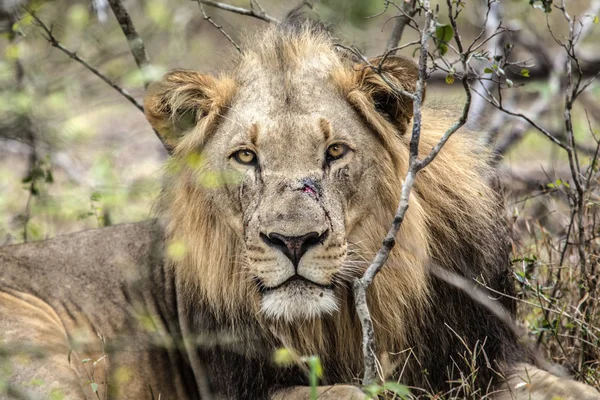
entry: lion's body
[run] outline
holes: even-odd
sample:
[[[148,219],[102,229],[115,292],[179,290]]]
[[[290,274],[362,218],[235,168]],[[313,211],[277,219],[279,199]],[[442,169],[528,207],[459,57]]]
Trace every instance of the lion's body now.
[[[19,357],[11,357],[15,377],[9,381],[24,390],[46,394],[54,385],[77,398],[97,387],[104,394],[107,378],[112,397],[194,399],[208,392],[227,398],[306,398],[308,381],[301,367],[274,364],[273,351],[284,346],[301,355],[319,355],[323,365],[323,384],[359,385],[362,372],[361,328],[354,310],[350,282],[362,273],[378,249],[393,216],[407,168],[411,103],[391,92],[378,75],[335,52],[324,33],[305,26],[269,29],[241,58],[232,74],[216,79],[190,71],[175,71],[149,90],[145,107],[149,120],[174,150],[159,206],[160,223],[144,223],[107,228],[43,242],[0,249],[0,339],[11,344],[21,341],[35,347],[51,344],[50,357],[19,364]],[[489,185],[495,176],[472,134],[463,131],[451,139],[436,160],[417,177],[408,212],[388,262],[369,289],[368,301],[375,326],[377,350],[385,376],[431,392],[479,397],[502,387],[502,375],[520,377],[532,359],[509,327],[483,305],[429,273],[432,266],[484,284],[505,295],[491,301],[512,309],[507,237],[500,198]],[[420,150],[426,155],[449,125],[444,111],[425,111]],[[393,83],[410,91],[416,74],[413,65],[402,59],[389,60],[386,71]],[[545,389],[554,384],[593,396],[592,390],[537,370]],[[357,393],[350,385],[323,392],[323,398]],[[83,358],[99,359],[91,378],[92,362],[82,363]],[[182,127],[181,121],[192,116],[193,125]],[[97,332],[106,344],[105,359]]]

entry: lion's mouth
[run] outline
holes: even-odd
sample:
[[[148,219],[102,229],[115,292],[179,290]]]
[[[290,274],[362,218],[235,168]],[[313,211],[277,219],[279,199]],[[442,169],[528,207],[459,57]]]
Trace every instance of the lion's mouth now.
[[[322,289],[327,290],[333,289],[333,285],[331,284],[326,285],[318,283],[303,277],[299,274],[295,274],[283,282],[275,286],[266,286],[259,281],[258,287],[261,293],[264,294],[286,287],[301,286],[306,285],[311,286],[315,286]]]

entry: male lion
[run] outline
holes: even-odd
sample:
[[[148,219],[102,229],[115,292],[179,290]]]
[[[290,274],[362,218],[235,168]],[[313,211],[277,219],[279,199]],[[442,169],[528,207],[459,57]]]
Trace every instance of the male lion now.
[[[361,274],[377,250],[392,219],[407,165],[412,102],[395,95],[378,74],[336,51],[326,33],[308,23],[286,23],[263,32],[243,53],[232,72],[216,78],[187,70],[174,70],[150,88],[145,101],[146,116],[172,150],[159,207],[160,220],[93,230],[50,240],[0,249],[0,353],[8,357],[0,381],[7,394],[76,399],[94,396],[129,399],[245,398],[309,399],[307,375],[299,357],[292,365],[274,362],[273,351],[287,346],[293,356],[319,355],[324,369],[319,399],[362,398],[359,378],[362,372],[361,331],[353,306],[351,280]],[[369,302],[385,379],[397,380],[428,392],[475,398],[491,394],[497,398],[600,398],[592,388],[532,367],[533,359],[508,327],[482,305],[429,273],[431,265],[482,282],[498,291],[512,294],[507,245],[500,199],[487,183],[494,177],[483,152],[465,132],[453,138],[438,157],[417,179],[409,210],[390,259],[368,291]],[[383,72],[396,86],[413,91],[418,71],[410,60],[394,57],[383,62]],[[436,141],[444,128],[442,111],[425,113],[421,147],[424,155]],[[496,301],[509,308],[513,305],[503,296]]]

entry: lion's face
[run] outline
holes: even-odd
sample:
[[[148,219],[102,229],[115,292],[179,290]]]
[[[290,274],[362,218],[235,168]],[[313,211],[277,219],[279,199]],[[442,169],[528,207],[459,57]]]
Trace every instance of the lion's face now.
[[[340,56],[326,38],[314,37],[309,41],[280,41],[244,54],[232,75],[218,79],[192,71],[173,71],[151,87],[145,101],[146,115],[167,144],[174,148],[174,158],[179,160],[198,159],[177,176],[179,192],[173,192],[173,204],[166,204],[172,216],[171,230],[180,230],[179,235],[194,236],[208,227],[207,218],[217,218],[232,230],[242,244],[241,254],[235,254],[234,276],[253,289],[246,293],[257,293],[258,309],[268,319],[289,321],[317,317],[335,312],[340,306],[341,292],[348,289],[350,280],[365,270],[367,264],[349,256],[362,238],[352,236],[356,226],[365,225],[368,215],[381,211],[382,198],[390,195],[390,178],[398,175],[391,143],[398,140],[412,113],[411,103],[397,94],[371,69],[356,65]],[[410,90],[414,85],[417,70],[411,61],[389,57],[381,68],[397,86]],[[211,250],[202,237],[203,248],[194,248],[196,260],[204,256],[206,264],[224,261],[206,259]],[[210,289],[215,296],[226,296],[213,278]],[[213,271],[215,275],[230,280],[219,271]],[[203,268],[218,268],[207,264]]]
[[[285,106],[285,93],[256,91],[253,84],[239,91],[224,119],[203,151],[207,161],[202,173],[212,174],[217,172],[232,178],[223,180],[224,186],[212,189],[214,203],[229,216],[228,224],[243,238],[244,253],[241,267],[251,283],[259,288],[262,312],[269,317],[290,320],[317,316],[335,311],[339,307],[334,289],[357,272],[346,259],[348,237],[355,222],[367,212],[365,205],[376,186],[373,153],[386,157],[384,149],[352,108],[340,96],[333,86],[321,81],[298,90],[296,98],[289,101],[305,103],[302,110],[296,105]],[[304,92],[310,99],[302,98]],[[258,82],[266,86],[270,82]]]

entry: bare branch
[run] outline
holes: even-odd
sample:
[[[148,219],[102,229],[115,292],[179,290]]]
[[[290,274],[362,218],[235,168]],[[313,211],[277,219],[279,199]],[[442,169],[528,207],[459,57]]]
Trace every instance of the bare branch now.
[[[139,69],[142,70],[149,64],[149,58],[143,41],[137,32],[127,11],[120,0],[108,0],[111,8],[123,32],[126,37],[132,54]],[[150,82],[144,78],[144,87],[147,88]]]
[[[240,7],[233,6],[228,4],[218,2],[210,0],[200,0],[200,2],[208,6],[221,9],[227,11],[238,14],[253,17],[267,22],[276,24],[280,22],[273,17],[265,13],[262,9],[256,2],[258,11],[253,8],[247,9]]]
[[[425,26],[421,35],[421,52],[419,60],[419,76],[413,100],[414,117],[413,130],[410,147],[410,158],[408,171],[403,184],[399,205],[393,222],[380,248],[371,264],[360,279],[355,279],[353,283],[356,310],[363,330],[363,353],[365,370],[363,377],[363,384],[367,385],[376,382],[377,376],[376,361],[374,351],[376,347],[372,322],[368,308],[366,296],[366,290],[387,260],[391,251],[395,244],[395,239],[408,209],[409,196],[413,185],[415,176],[417,172],[418,144],[420,136],[421,122],[421,110],[424,88],[424,81],[427,71],[427,55],[429,40],[434,30],[435,25],[429,0],[425,0],[423,6],[426,15]]]
[[[36,25],[42,29],[45,33],[44,38],[54,47],[60,50],[74,60],[82,65],[106,83],[124,97],[138,109],[143,112],[144,111],[143,106],[134,99],[130,94],[104,75],[99,71],[84,60],[79,57],[76,53],[64,47],[56,38],[49,27],[42,22],[32,10],[27,9],[27,11],[35,21]]]
[[[495,107],[499,110],[511,116],[520,118],[528,123],[549,139],[554,143],[563,149],[568,150],[569,146],[565,145],[555,137],[546,129],[535,122],[532,117],[529,117],[521,113],[514,112],[505,108],[500,101],[493,97],[488,90],[488,96],[480,92],[475,89],[471,88],[474,92],[485,99],[489,103]]]
[[[232,38],[223,28],[222,26],[215,23],[210,16],[207,15],[205,11],[201,0],[197,0],[200,7],[200,9],[203,15],[203,19],[208,22],[221,32],[225,37],[237,50],[237,51],[241,53],[242,51],[240,47]]]

